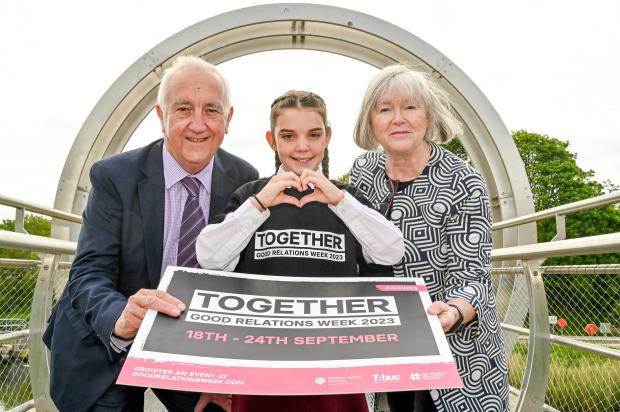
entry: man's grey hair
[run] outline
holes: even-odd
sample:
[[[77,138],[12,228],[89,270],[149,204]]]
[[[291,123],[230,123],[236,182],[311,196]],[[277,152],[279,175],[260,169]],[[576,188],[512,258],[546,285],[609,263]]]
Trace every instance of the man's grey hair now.
[[[205,61],[198,57],[188,55],[184,55],[176,58],[171,66],[165,70],[159,87],[157,98],[157,103],[164,109],[169,86],[170,80],[176,72],[184,69],[191,68],[201,70],[207,73],[215,74],[220,80],[222,87],[222,101],[224,112],[228,112],[230,105],[230,92],[227,80],[217,68],[216,66]]]

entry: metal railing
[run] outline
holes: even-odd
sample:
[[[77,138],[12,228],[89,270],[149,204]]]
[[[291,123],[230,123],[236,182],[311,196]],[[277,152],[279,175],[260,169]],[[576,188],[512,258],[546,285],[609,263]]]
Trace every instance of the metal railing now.
[[[549,306],[546,295],[553,290],[557,282],[551,282],[551,275],[580,275],[596,276],[613,274],[620,275],[620,265],[608,265],[553,267],[541,267],[542,260],[549,257],[599,254],[620,252],[620,233],[565,240],[565,215],[620,202],[620,192],[615,192],[496,223],[492,226],[494,231],[539,221],[551,217],[556,219],[557,236],[551,242],[498,249],[492,251],[492,260],[496,263],[516,260],[521,262],[521,268],[494,267],[493,274],[501,281],[511,276],[510,284],[515,286],[510,297],[511,306],[527,307],[527,319],[521,318],[518,323],[527,321],[529,328],[525,328],[505,322],[501,325],[506,335],[527,337],[527,356],[520,356],[521,343],[516,339],[510,339],[509,358],[511,373],[511,384],[520,384],[521,390],[511,387],[511,394],[518,396],[516,410],[557,410],[552,406],[563,405],[565,410],[617,410],[620,406],[620,386],[612,384],[620,379],[620,351],[581,341],[579,336],[566,337],[552,334],[550,328]],[[599,397],[613,398],[604,404],[583,390],[575,404],[565,401],[567,390],[562,391],[558,388],[575,387],[592,387],[584,382],[594,382],[594,373],[573,380],[573,385],[563,385],[570,377],[575,368],[564,368],[563,373],[556,373],[561,364],[578,363],[578,359],[586,352],[598,358],[582,362],[598,363],[613,362],[604,369],[601,365],[599,376],[610,374],[609,379],[599,378],[598,390],[605,388],[608,392]],[[518,278],[527,286],[527,297],[520,296],[516,288]],[[610,298],[620,306],[620,289]],[[614,320],[620,325],[620,310]],[[522,371],[522,376],[514,377],[516,370]],[[553,301],[551,307],[557,306]],[[521,357],[521,365],[517,360]],[[571,291],[573,296],[577,291]]]
[[[565,215],[617,203],[620,203],[620,191],[586,199],[568,204],[552,208],[526,215],[515,218],[509,219],[493,224],[493,230],[499,230],[520,225],[539,221],[548,218]]]
[[[16,208],[16,211],[27,211],[58,219],[75,223],[81,224],[82,220],[81,216],[70,213],[60,210],[21,200],[10,197],[4,196],[0,193],[0,205]],[[17,218],[20,217],[23,219],[23,214],[16,215],[16,228],[18,225]],[[23,220],[21,222],[23,228]]]
[[[527,284],[527,294],[523,296],[512,294],[511,300],[525,299],[528,307],[527,327],[506,322],[502,323],[504,333],[525,337],[512,345],[509,360],[511,372],[511,394],[517,398],[514,408],[519,411],[540,410],[556,411],[557,404],[547,398],[547,381],[559,375],[554,371],[556,359],[571,350],[572,362],[579,358],[584,363],[582,354],[588,353],[596,357],[587,361],[606,366],[599,372],[614,372],[619,367],[620,351],[606,347],[601,344],[581,341],[579,336],[563,336],[550,331],[548,304],[545,295],[545,278],[551,276],[580,276],[588,278],[594,276],[617,279],[616,275],[620,274],[620,265],[594,265],[541,267],[538,260],[548,257],[620,252],[620,233],[536,244],[494,249],[491,256],[494,263],[518,260],[522,264],[518,267],[494,267],[494,277],[523,277]],[[54,410],[48,395],[47,357],[40,339],[47,317],[61,289],[68,264],[60,262],[60,255],[74,255],[76,247],[75,242],[10,232],[0,231],[0,247],[31,250],[48,254],[40,261],[0,260],[0,292],[4,276],[1,269],[22,270],[25,277],[28,270],[38,272],[36,287],[32,292],[32,307],[30,313],[30,329],[21,331],[1,333],[0,344],[28,339],[29,355],[33,401],[39,410]],[[495,224],[493,228],[497,230],[550,217],[614,203],[620,200],[620,194],[615,193]],[[7,204],[6,198],[0,197],[0,203]],[[613,386],[613,375],[606,379]],[[23,207],[26,202],[12,201]],[[37,212],[51,212],[38,207]],[[620,387],[617,394],[612,393],[612,397],[620,396]],[[615,362],[611,367],[606,362]],[[594,410],[615,410],[611,409],[589,409]],[[575,383],[583,385],[583,380]],[[61,214],[54,212],[59,219]]]
[[[70,262],[59,262],[61,255],[73,255],[75,251],[75,242],[28,235],[25,229],[25,211],[31,212],[73,223],[81,224],[82,220],[80,216],[40,205],[0,195],[0,204],[15,208],[15,233],[0,231],[0,248],[25,250],[42,253],[40,261],[19,259],[0,259],[0,299],[3,295],[10,296],[11,307],[0,301],[0,316],[14,316],[31,326],[9,332],[0,330],[0,349],[5,351],[4,363],[0,367],[0,386],[14,388],[0,397],[0,409],[9,407],[11,412],[27,411],[35,407],[35,397],[40,399],[41,410],[56,410],[48,396],[47,354],[41,340],[42,332],[54,301],[54,296],[63,288],[65,276],[59,276],[67,272]],[[52,283],[52,273],[55,273],[56,280]],[[45,284],[39,287],[40,282]]]

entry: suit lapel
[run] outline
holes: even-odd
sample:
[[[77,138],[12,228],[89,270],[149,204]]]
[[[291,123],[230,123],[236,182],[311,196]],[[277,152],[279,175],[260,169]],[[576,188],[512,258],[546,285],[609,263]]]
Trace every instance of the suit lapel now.
[[[138,184],[138,189],[139,201],[142,218],[142,227],[144,238],[145,255],[150,288],[156,288],[159,283],[161,270],[163,251],[164,213],[165,207],[165,188],[163,171],[162,148],[161,142],[152,146],[147,156],[146,160],[142,168],[143,178]]]
[[[229,165],[222,161],[218,151],[214,157],[214,161],[212,179],[210,197],[209,218],[209,222],[211,222],[213,218],[224,210],[230,200],[228,194],[230,193],[230,189],[236,187],[234,180],[230,175]]]

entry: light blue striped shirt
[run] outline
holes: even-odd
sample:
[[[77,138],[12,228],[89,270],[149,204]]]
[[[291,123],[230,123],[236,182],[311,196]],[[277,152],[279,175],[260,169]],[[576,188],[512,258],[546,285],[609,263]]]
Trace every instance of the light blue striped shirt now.
[[[182,179],[189,175],[170,153],[164,143],[163,148],[163,166],[165,185],[165,204],[164,221],[163,252],[161,272],[163,274],[168,265],[176,265],[177,258],[179,234],[184,207],[188,194],[181,182]],[[196,177],[202,184],[199,195],[199,202],[205,218],[205,222],[208,222],[213,165],[213,158],[207,166],[197,173],[191,176]]]

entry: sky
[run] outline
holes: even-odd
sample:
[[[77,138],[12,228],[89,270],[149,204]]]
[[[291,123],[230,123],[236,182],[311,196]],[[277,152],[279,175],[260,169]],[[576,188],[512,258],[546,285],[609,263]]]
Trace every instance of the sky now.
[[[579,167],[595,171],[595,180],[620,183],[618,139],[620,120],[620,3],[616,1],[528,0],[489,1],[477,0],[395,1],[367,2],[344,0],[336,5],[377,17],[411,32],[448,57],[472,80],[493,105],[509,131],[524,129],[570,142],[569,150],[576,153]],[[52,207],[64,163],[79,129],[104,92],[132,64],[147,51],[186,27],[214,16],[243,7],[276,2],[187,0],[182,2],[109,0],[104,2],[64,1],[2,0],[0,8],[0,194]],[[352,143],[352,131],[363,92],[376,69],[358,61],[328,53],[295,50],[263,53],[239,58],[219,65],[229,81],[235,114],[223,147],[255,164],[262,176],[273,173],[273,156],[264,139],[271,101],[288,89],[308,89],[321,95],[326,101],[333,134],[330,145],[331,173],[335,177],[347,172],[356,155],[362,152]],[[136,148],[162,136],[157,118],[151,113],[136,132],[125,149]],[[14,209],[0,206],[0,219],[14,218]]]

